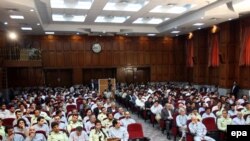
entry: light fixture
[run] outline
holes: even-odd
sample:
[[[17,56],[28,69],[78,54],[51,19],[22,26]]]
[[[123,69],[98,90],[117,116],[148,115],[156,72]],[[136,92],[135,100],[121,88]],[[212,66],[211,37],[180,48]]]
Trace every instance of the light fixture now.
[[[95,22],[104,23],[122,23],[126,21],[130,16],[121,17],[115,16],[98,16],[95,20]]]
[[[176,33],[180,33],[180,31],[174,30],[176,31],[172,31],[171,33],[176,34]]]
[[[4,22],[4,25],[8,25],[8,22]]]
[[[55,8],[68,9],[90,9],[92,5],[93,1],[94,0],[83,0],[85,1],[81,0],[77,1],[75,0],[71,1],[71,0],[70,1],[60,0],[50,0],[50,2],[51,8]]]
[[[13,19],[24,19],[24,16],[20,15],[10,15],[10,18]]]
[[[153,36],[157,35],[153,33],[149,33],[149,34],[146,35],[148,36]]]
[[[40,23],[37,23],[37,26],[40,26]]]
[[[138,1],[132,2],[134,3],[130,2],[130,3],[127,1],[116,2],[112,2],[112,0],[109,1],[111,2],[109,2],[104,6],[103,10],[116,11],[127,11],[136,12],[140,10],[141,8],[149,3],[149,0],[141,0],[137,2]]]
[[[204,19],[204,17],[201,17],[201,19]]]
[[[52,20],[54,21],[63,22],[61,21],[68,22],[84,22],[86,17],[86,15],[75,15],[63,14],[65,15],[59,14],[52,14]]]
[[[161,19],[163,18],[151,18],[148,17],[144,18],[139,18],[134,21],[133,24],[159,24],[163,22],[164,21],[168,20],[170,18]]]
[[[32,30],[32,28],[30,27],[21,27],[21,30]]]
[[[192,39],[193,35],[193,33],[191,31],[188,35],[188,39]]]
[[[30,9],[30,12],[34,12],[34,9]]]
[[[79,35],[79,32],[75,33],[78,35]]]
[[[199,26],[198,30],[202,29],[200,28]]]
[[[11,40],[16,40],[17,38],[17,34],[14,32],[10,32],[9,31],[8,36]]]
[[[45,34],[49,35],[53,35],[55,33],[53,32],[45,32]]]
[[[193,24],[193,26],[200,26],[205,24],[203,23],[197,23]]]
[[[159,5],[154,8],[151,10],[150,11],[150,12],[155,13],[165,13],[176,14],[180,14],[185,12],[193,8],[194,7],[196,6],[192,4],[178,5],[174,4],[170,3],[172,4],[163,5]]]
[[[214,24],[211,30],[211,33],[216,33],[218,31],[218,27],[215,25]]]
[[[230,21],[233,19],[231,18],[227,19]]]

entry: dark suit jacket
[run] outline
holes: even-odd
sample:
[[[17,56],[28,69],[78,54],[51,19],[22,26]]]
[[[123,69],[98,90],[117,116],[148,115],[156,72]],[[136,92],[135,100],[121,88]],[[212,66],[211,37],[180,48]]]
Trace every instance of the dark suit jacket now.
[[[167,120],[169,116],[169,114],[166,108],[163,108],[161,112],[161,117],[163,120]],[[175,110],[170,110],[170,111],[173,117],[174,111]]]
[[[97,119],[99,112],[99,111],[98,107],[96,107],[93,112],[94,112],[94,113]]]

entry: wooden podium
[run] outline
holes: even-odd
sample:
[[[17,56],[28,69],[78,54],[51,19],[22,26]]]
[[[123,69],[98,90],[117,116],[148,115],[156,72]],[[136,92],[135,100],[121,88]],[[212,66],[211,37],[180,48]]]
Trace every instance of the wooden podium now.
[[[107,79],[98,79],[99,89],[99,94],[102,95],[105,89],[108,90],[109,84],[110,83],[112,85],[111,90],[113,92],[113,94],[116,88],[116,80],[113,78],[109,78]]]

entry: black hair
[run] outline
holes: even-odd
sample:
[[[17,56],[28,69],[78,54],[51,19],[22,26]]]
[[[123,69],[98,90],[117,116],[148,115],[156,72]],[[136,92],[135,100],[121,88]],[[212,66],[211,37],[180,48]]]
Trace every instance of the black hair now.
[[[52,122],[51,125],[52,130],[55,126],[59,126],[59,123],[55,122]]]

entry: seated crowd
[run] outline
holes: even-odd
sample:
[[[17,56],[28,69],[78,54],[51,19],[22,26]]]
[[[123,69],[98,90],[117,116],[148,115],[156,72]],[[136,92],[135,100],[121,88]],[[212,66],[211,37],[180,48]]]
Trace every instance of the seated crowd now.
[[[210,136],[211,129],[207,126],[207,122],[212,123],[216,126],[215,130],[223,134],[227,132],[227,125],[243,125],[250,124],[250,104],[247,96],[243,95],[241,98],[237,98],[233,95],[220,96],[217,91],[201,92],[191,86],[187,87],[183,87],[178,84],[170,83],[153,83],[155,84],[139,85],[134,84],[126,85],[121,85],[117,84],[114,94],[115,98],[105,93],[100,95],[84,86],[71,87],[70,89],[62,88],[53,88],[45,87],[24,89],[19,91],[19,94],[15,95],[14,99],[7,103],[2,102],[0,112],[0,136],[2,140],[11,141],[47,141],[62,141],[66,140],[75,141],[105,141],[110,138],[125,141],[129,139],[128,125],[137,122],[130,117],[129,111],[125,111],[123,107],[119,107],[115,101],[133,112],[137,112],[137,114],[142,116],[145,120],[150,119],[151,123],[157,124],[161,127],[162,131],[166,130],[168,139],[180,135],[181,140],[187,138],[191,135],[195,141],[205,140],[214,141],[214,136]]]
[[[78,87],[71,87],[70,89],[62,88],[30,88],[19,91],[20,94],[16,95],[14,99],[7,103],[2,102],[0,112],[0,140],[9,141],[69,141],[105,141],[109,139],[113,141],[127,141],[129,138],[129,134],[127,130],[128,125],[137,122],[130,117],[130,113],[122,108],[117,106],[113,99],[108,99],[100,95],[84,86],[80,86]]]
[[[227,125],[250,125],[250,105],[248,97],[244,95],[238,98],[231,94],[220,96],[217,90],[211,91],[199,91],[191,86],[175,83],[154,83],[156,84],[140,85],[132,85],[120,87],[121,89],[115,93],[117,101],[128,108],[142,116],[145,120],[149,119],[152,124],[159,124],[163,132],[166,130],[168,139],[171,139],[171,133],[175,138],[179,134],[181,138],[180,140],[184,140],[188,134],[192,134],[192,140],[198,141],[203,140],[207,140],[211,141],[218,140],[225,140],[226,138]],[[215,133],[213,132],[219,133],[214,135],[209,133]],[[207,134],[212,136],[210,138]]]

